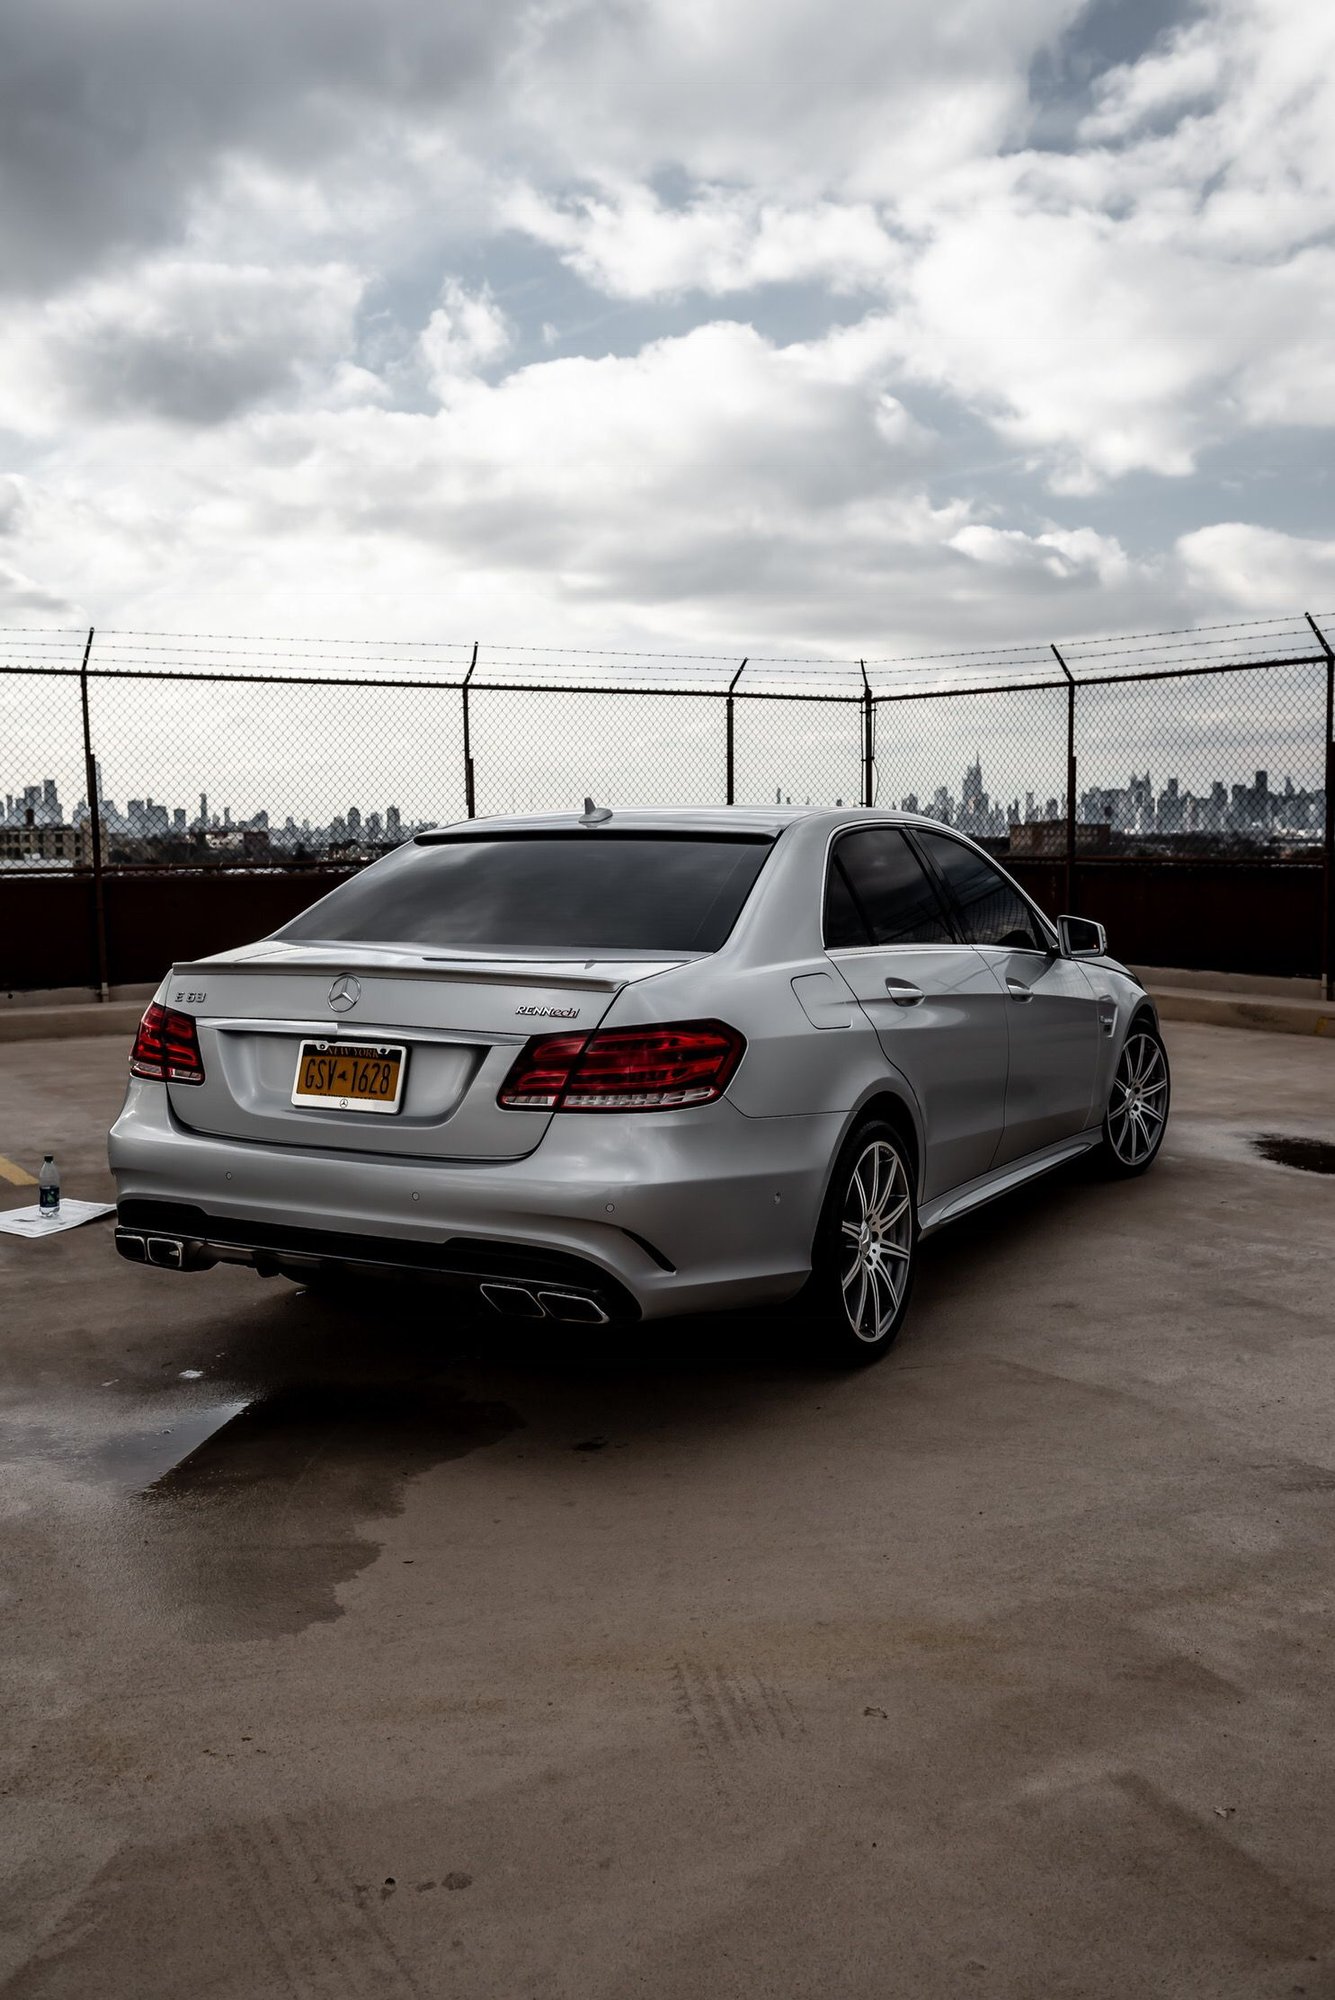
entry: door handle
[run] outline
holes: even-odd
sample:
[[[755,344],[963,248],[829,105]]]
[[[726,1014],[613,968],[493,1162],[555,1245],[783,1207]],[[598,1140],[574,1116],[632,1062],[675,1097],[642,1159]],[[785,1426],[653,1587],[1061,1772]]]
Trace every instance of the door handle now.
[[[921,989],[904,980],[887,977],[884,982],[888,997],[898,1005],[909,1006],[919,1004],[925,996]]]
[[[1033,998],[1032,989],[1022,981],[1007,976],[1006,985],[1011,998],[1021,1002],[1028,1002]]]

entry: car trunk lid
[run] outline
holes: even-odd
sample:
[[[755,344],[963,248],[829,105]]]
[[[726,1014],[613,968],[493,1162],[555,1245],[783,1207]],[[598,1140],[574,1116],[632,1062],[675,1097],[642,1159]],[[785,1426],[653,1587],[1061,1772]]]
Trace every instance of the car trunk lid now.
[[[163,1002],[195,1017],[205,1072],[203,1085],[168,1085],[173,1114],[191,1130],[239,1140],[367,1154],[456,1160],[520,1158],[538,1146],[552,1114],[545,1110],[501,1110],[496,1092],[526,1039],[541,1032],[592,1032],[623,988],[684,962],[673,959],[579,960],[566,957],[514,959],[382,947],[304,947],[270,940],[261,945],[174,968]],[[406,1065],[398,1110],[383,1113],[291,1102],[302,1044],[323,1041],[334,1051],[361,1043],[404,1048]]]

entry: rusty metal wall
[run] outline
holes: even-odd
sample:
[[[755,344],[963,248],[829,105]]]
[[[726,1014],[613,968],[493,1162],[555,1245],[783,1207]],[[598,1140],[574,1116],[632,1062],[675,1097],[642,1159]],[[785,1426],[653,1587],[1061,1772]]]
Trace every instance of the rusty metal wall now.
[[[1173,862],[1114,858],[1077,864],[1075,909],[1105,923],[1115,955],[1134,963],[1287,976],[1318,975],[1323,871],[1319,863]],[[108,875],[106,883],[111,984],[155,982],[172,962],[229,948],[266,935],[347,876],[348,870],[314,869],[281,873],[184,874],[168,871]],[[39,877],[0,877],[0,992],[95,985],[96,968],[91,878],[52,874]],[[1056,859],[1006,863],[1043,909],[1056,916],[1066,907],[1064,863]]]
[[[280,873],[190,874],[164,870],[135,874],[109,874],[105,880],[109,985],[156,982],[173,962],[232,948],[268,934],[347,877],[350,870],[324,868]],[[0,992],[42,990],[73,986],[96,987],[97,961],[91,876],[90,875],[0,876]]]
[[[1116,857],[1078,862],[1074,872],[1074,911],[1104,923],[1114,955],[1130,963],[1287,977],[1320,976],[1323,870],[1320,862],[1146,861]],[[1066,911],[1064,864],[1058,860],[1026,861],[1010,858],[1003,863],[1049,915]]]

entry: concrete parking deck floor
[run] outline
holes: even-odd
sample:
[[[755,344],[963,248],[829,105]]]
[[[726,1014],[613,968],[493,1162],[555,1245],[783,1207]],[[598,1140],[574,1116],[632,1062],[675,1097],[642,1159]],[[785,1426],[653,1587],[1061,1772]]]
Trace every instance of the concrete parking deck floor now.
[[[1146,1180],[1113,1186],[1054,1179],[929,1245],[909,1329],[888,1363],[860,1378],[822,1379],[774,1355],[767,1326],[701,1324],[613,1344],[507,1341],[449,1327],[420,1294],[337,1308],[238,1271],[172,1277],[118,1263],[104,1223],[41,1245],[0,1237],[5,1397],[0,1517],[6,1736],[0,1989],[8,2000],[339,2000],[339,1996],[698,2000],[740,1996],[1019,1998],[1335,1994],[1335,1180],[1262,1161],[1249,1134],[1335,1135],[1335,1047],[1185,1025],[1170,1030],[1178,1103],[1164,1158]],[[54,1149],[72,1195],[106,1193],[101,1136],[119,1097],[124,1050],[105,1040],[10,1046],[0,1065],[0,1153],[30,1161]]]

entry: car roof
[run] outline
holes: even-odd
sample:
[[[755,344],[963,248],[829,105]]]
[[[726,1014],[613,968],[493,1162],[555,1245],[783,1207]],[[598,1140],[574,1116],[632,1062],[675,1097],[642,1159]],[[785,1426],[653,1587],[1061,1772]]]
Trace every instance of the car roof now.
[[[856,806],[777,806],[769,807],[675,807],[659,808],[611,807],[611,818],[599,823],[612,831],[619,827],[642,831],[710,833],[715,832],[750,832],[775,835],[797,822],[823,821],[831,825],[854,824],[863,819],[910,824],[937,824],[917,815],[897,810]],[[437,833],[475,833],[546,830],[563,831],[582,824],[582,813],[573,809],[567,812],[502,816],[453,822],[428,830]]]

